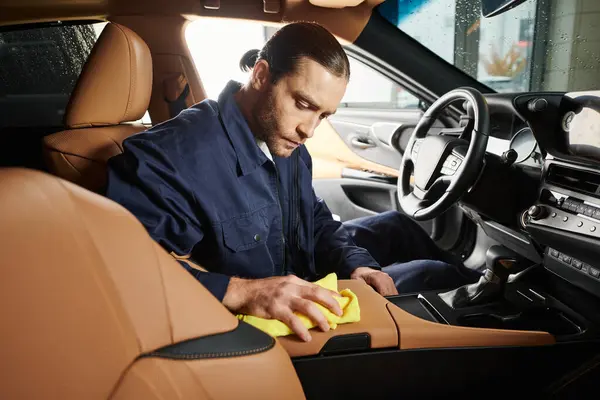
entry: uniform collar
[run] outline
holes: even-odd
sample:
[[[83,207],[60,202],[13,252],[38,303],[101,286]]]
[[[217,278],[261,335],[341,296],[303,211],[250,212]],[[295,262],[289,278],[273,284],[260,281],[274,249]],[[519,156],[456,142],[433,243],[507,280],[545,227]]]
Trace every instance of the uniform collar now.
[[[247,122],[237,104],[234,95],[242,87],[241,83],[231,80],[218,97],[219,110],[224,128],[235,151],[239,167],[242,175],[246,175],[252,172],[258,167],[269,161],[257,145],[255,137],[249,127]]]

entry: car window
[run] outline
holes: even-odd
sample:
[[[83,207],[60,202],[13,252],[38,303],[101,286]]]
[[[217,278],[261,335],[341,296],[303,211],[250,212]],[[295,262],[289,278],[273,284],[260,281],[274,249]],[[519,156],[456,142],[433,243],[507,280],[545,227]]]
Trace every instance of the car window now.
[[[497,92],[560,91],[594,90],[600,88],[600,0],[528,0],[504,13],[490,18],[482,18],[479,0],[386,0],[376,10],[387,20],[444,59]]]
[[[339,107],[348,108],[400,109],[413,109],[418,107],[419,103],[419,99],[388,78],[376,71],[372,68],[349,56],[351,76],[346,91]]]
[[[57,22],[47,26],[34,26],[8,27],[0,31],[0,111],[0,127],[61,127],[68,101],[85,63],[100,34],[107,22],[76,24],[65,24]],[[149,123],[149,118],[147,113],[140,122]]]
[[[68,100],[84,64],[105,23],[92,24],[68,25],[57,24],[53,26],[36,27],[28,29],[4,30],[0,32],[0,110],[0,126],[7,127],[30,126],[61,126]]]
[[[185,34],[189,49],[201,79],[208,98],[216,99],[228,81],[232,79],[243,82],[247,79],[247,74],[240,70],[239,63],[241,56],[250,49],[260,49],[277,29],[276,27],[248,21],[219,20],[215,19],[199,19],[189,24]],[[419,102],[417,98],[383,75],[356,59],[350,57],[351,71],[351,77],[344,97],[339,107],[376,108],[390,109],[399,108],[416,108]],[[205,40],[208,36],[212,40]]]

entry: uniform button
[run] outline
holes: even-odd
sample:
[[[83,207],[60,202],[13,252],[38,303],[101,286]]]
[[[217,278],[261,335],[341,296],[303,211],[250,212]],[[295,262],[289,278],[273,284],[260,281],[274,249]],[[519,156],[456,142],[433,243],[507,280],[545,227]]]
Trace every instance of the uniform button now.
[[[254,236],[254,240],[257,242],[259,242],[261,239],[259,234],[255,234]]]
[[[596,229],[595,225],[594,227],[593,225],[590,229],[591,232],[594,232]]]
[[[568,221],[568,217],[566,215],[563,219],[564,222]]]
[[[558,213],[554,212],[551,214],[552,218],[554,218],[558,215],[556,214]]]
[[[579,227],[583,226],[583,222],[579,221],[577,224],[578,228]]]

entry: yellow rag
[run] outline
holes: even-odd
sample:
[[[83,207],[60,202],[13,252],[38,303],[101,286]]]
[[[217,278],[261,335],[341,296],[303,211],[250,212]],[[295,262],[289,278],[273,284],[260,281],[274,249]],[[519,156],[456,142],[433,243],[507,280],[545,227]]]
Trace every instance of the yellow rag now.
[[[336,329],[338,324],[342,324],[360,321],[360,311],[358,299],[354,293],[349,289],[345,289],[340,292],[341,297],[335,297],[339,304],[342,310],[342,316],[338,316],[322,305],[315,303],[317,307],[325,316],[330,325],[330,329]],[[274,337],[290,335],[294,332],[281,321],[273,319],[266,319],[250,315],[238,314],[237,318],[250,324]],[[338,292],[337,276],[334,272],[313,283],[317,285],[333,291]],[[314,322],[304,315],[296,313],[296,314],[305,326],[310,329],[316,326]]]

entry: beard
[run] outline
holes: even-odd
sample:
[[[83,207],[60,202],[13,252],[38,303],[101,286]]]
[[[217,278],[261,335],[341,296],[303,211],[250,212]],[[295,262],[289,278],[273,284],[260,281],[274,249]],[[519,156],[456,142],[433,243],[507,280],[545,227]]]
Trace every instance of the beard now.
[[[280,117],[280,113],[276,107],[275,95],[272,89],[264,93],[255,104],[252,111],[255,119],[254,124],[257,132],[253,132],[257,139],[265,142],[271,153],[276,156],[283,157],[289,156],[289,152],[278,143],[278,138],[280,131],[279,123]]]

